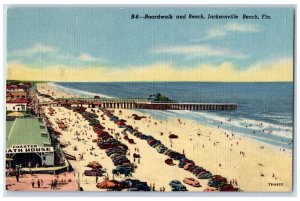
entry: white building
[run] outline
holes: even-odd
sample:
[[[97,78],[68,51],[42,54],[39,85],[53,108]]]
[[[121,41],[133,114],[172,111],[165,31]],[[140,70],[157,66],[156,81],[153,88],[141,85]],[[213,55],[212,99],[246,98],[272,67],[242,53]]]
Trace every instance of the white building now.
[[[26,111],[27,107],[27,103],[21,102],[17,103],[19,102],[9,102],[7,103],[6,104],[6,111]]]

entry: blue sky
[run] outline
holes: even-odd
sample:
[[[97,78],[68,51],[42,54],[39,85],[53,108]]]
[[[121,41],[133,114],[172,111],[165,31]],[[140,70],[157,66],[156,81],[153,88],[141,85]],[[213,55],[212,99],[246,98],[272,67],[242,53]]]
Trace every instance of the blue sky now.
[[[167,63],[175,69],[184,69],[195,68],[205,64],[216,68],[224,63],[228,62],[237,70],[246,70],[261,62],[275,61],[282,58],[293,59],[293,9],[289,8],[282,9],[278,8],[253,8],[245,9],[239,8],[235,9],[223,8],[138,8],[9,8],[7,19],[7,62],[24,64],[29,68],[50,68],[54,66],[63,66],[67,68],[74,69],[86,66],[97,68],[122,69],[147,66],[159,63]],[[206,17],[210,14],[237,14],[240,19],[234,20],[187,19],[183,20],[158,20],[130,19],[131,14],[162,14],[173,14],[174,18],[178,14],[202,14]],[[260,18],[263,13],[270,15],[272,19],[246,20],[241,19],[242,14],[252,15],[257,14]]]

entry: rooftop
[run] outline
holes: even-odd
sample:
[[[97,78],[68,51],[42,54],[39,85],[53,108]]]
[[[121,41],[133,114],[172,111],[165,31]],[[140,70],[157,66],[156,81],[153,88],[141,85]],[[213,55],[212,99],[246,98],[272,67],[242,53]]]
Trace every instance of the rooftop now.
[[[6,147],[9,148],[13,145],[28,144],[37,144],[37,145],[42,147],[49,146],[50,142],[49,136],[45,126],[44,122],[39,120],[38,118],[18,118],[13,121],[6,121]]]

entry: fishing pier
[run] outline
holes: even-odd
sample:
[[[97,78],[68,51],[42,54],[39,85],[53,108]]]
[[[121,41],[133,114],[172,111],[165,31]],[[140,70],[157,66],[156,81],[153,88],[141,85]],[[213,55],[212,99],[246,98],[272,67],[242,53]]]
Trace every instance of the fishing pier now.
[[[181,103],[173,101],[150,101],[146,99],[88,99],[80,98],[78,99],[60,99],[49,102],[41,102],[40,104],[41,106],[45,105],[52,106],[64,106],[69,108],[76,107],[98,108],[97,107],[112,109],[142,109],[165,110],[237,110],[238,105],[234,103]]]

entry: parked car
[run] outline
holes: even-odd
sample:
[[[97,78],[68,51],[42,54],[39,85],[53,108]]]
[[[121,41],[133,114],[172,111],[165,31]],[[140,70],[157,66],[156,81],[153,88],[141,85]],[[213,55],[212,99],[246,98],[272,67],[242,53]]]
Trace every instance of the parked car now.
[[[84,173],[85,176],[102,176],[102,171],[100,170],[85,170]]]
[[[129,188],[133,187],[139,183],[140,183],[140,180],[136,179],[126,179],[123,181],[121,182],[124,183],[125,186],[129,186],[127,187]]]
[[[186,187],[179,181],[177,180],[173,180],[169,183],[170,187],[171,185],[172,191],[187,191]]]
[[[238,191],[239,189],[232,186],[234,185],[230,184],[224,184],[226,185],[222,185],[219,189],[219,191]]]
[[[133,187],[139,190],[137,191],[150,191],[151,190],[149,186],[148,185],[143,183],[140,183],[136,185]]]
[[[213,175],[211,179],[212,180],[219,180],[223,182],[227,183],[227,179],[226,178],[221,176],[222,175]]]
[[[194,187],[201,187],[200,183],[195,179],[193,178],[186,178],[182,181],[185,183]]]
[[[111,171],[113,172],[111,173],[116,174],[120,174],[129,175],[132,171],[132,170],[122,167],[117,167]]]
[[[199,174],[197,176],[198,179],[208,179],[212,177],[212,175],[209,171],[205,171],[203,172],[202,172]]]
[[[219,188],[224,185],[228,183],[218,180],[211,180],[208,182],[208,186],[212,187]]]

